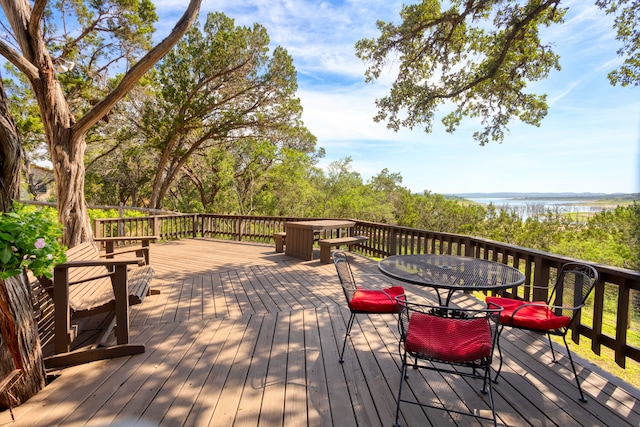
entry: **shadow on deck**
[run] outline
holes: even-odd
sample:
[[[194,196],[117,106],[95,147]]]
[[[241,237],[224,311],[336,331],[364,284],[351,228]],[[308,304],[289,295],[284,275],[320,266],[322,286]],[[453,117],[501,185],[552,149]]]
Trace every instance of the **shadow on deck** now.
[[[395,395],[400,377],[396,321],[393,315],[359,316],[345,354],[345,364],[338,363],[338,355],[349,314],[333,265],[315,261],[305,262],[276,253],[270,245],[196,239],[162,243],[151,246],[151,262],[157,273],[151,287],[162,291],[131,310],[132,342],[146,344],[146,353],[62,369],[59,377],[33,398],[14,410],[16,422],[12,425],[8,410],[0,414],[0,425],[30,426],[123,425],[254,426],[291,426],[314,425],[345,426],[391,426],[395,416]],[[523,331],[503,334],[504,369],[500,382],[493,389],[499,424],[513,426],[590,426],[640,426],[639,391],[580,359],[577,366],[589,403],[579,403],[578,394],[566,356],[553,365],[544,338]],[[480,382],[422,371],[411,373],[406,390],[424,400],[447,402],[461,400],[484,415],[491,412],[480,390]],[[489,423],[441,411],[403,405],[401,423],[406,426],[447,425],[484,425]],[[351,261],[356,274],[378,274],[375,262],[354,254]],[[403,283],[411,298],[433,300],[435,293]],[[453,302],[462,306],[478,303],[472,297],[460,294]]]

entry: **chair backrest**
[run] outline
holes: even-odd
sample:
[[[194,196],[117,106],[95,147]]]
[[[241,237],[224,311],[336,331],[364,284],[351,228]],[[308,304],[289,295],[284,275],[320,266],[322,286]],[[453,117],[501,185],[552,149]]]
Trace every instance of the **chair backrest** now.
[[[486,308],[463,309],[451,306],[438,306],[413,303],[398,299],[398,304],[403,307],[399,317],[398,327],[401,339],[404,343],[404,349],[414,357],[438,362],[451,363],[473,367],[490,366],[493,355],[493,349],[496,343],[501,307],[491,304]]]
[[[347,302],[350,302],[357,288],[356,282],[349,263],[348,258],[346,253],[341,251],[337,251],[332,253],[332,258],[341,284],[347,300]]]
[[[559,273],[552,292],[547,301],[549,305],[561,307],[581,308],[585,303],[596,283],[598,279],[598,273],[596,269],[589,265],[578,263],[568,263],[563,265]],[[572,319],[579,310],[572,310],[557,308],[555,311],[557,315],[565,315]]]

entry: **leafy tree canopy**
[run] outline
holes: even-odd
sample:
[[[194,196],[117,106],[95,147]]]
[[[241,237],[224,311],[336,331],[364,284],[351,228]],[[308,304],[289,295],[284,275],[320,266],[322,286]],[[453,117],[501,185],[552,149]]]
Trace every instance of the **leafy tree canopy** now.
[[[157,66],[159,91],[146,102],[141,117],[140,131],[149,142],[151,151],[159,157],[150,204],[159,208],[176,175],[188,164],[194,154],[200,155],[211,148],[222,148],[233,155],[234,170],[241,171],[246,180],[242,200],[255,192],[248,190],[257,185],[255,178],[269,169],[276,157],[278,148],[290,148],[312,153],[315,149],[315,137],[305,128],[301,118],[302,108],[296,94],[297,86],[296,73],[291,56],[281,47],[269,49],[269,39],[266,29],[257,23],[250,27],[236,26],[234,20],[220,13],[209,13],[202,28],[199,24],[193,26],[176,46]]]
[[[448,132],[455,131],[464,117],[481,119],[483,129],[474,133],[474,137],[482,146],[491,140],[501,142],[511,120],[516,119],[538,127],[549,109],[545,94],[526,93],[527,84],[546,78],[552,70],[560,70],[559,58],[550,44],[541,42],[540,32],[542,28],[562,23],[567,9],[562,7],[562,0],[451,0],[446,10],[441,0],[424,0],[417,4],[404,6],[401,12],[401,24],[377,22],[381,35],[376,39],[362,39],[356,45],[357,56],[369,65],[364,75],[367,82],[378,79],[383,69],[393,62],[399,63],[398,73],[388,95],[376,101],[378,112],[374,120],[387,122],[389,128],[397,131],[401,127],[423,126],[427,133],[431,132],[435,114],[443,106],[452,109],[441,119]],[[617,52],[626,58],[624,64],[609,76],[612,84],[636,85],[640,82],[638,22],[640,7],[636,0],[599,0],[595,3],[606,12],[616,15],[614,26],[624,46]]]

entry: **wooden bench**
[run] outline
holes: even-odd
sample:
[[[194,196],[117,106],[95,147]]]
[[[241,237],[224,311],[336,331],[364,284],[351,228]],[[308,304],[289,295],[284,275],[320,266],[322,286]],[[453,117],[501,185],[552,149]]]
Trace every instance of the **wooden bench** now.
[[[154,272],[145,262],[149,255],[138,258],[102,258],[98,248],[92,243],[83,243],[67,251],[67,262],[55,266],[52,286],[50,280],[45,288],[52,296],[54,307],[54,355],[45,359],[45,366],[49,368],[74,365],[109,358],[141,353],[145,351],[144,346],[129,344],[129,306],[141,303],[150,292],[150,285]],[[98,339],[98,344],[88,349],[71,351],[71,343],[75,337],[75,330],[71,321],[100,313],[112,313],[115,318],[115,328],[112,323]],[[114,328],[117,345],[107,346],[103,345],[103,338]],[[148,251],[148,244],[146,249],[129,249],[134,250]],[[110,256],[116,255],[112,252]]]
[[[352,246],[359,243],[367,241],[369,237],[359,235],[351,236],[327,239],[323,239],[319,240],[320,250],[320,259],[321,263],[331,263],[331,248],[335,246],[338,248],[343,245],[348,245],[349,250],[351,250]]]
[[[286,232],[276,232],[275,234],[274,232],[275,249],[277,253],[283,253],[284,251],[285,242],[286,238]],[[319,242],[320,238],[320,231],[316,231],[318,232],[314,232],[314,240]]]

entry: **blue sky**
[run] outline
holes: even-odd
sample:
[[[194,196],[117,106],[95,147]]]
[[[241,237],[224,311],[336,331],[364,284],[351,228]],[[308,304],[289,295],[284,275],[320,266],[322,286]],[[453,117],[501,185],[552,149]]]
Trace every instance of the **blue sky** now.
[[[640,192],[640,88],[610,86],[606,74],[622,61],[615,55],[619,45],[611,28],[611,20],[590,1],[580,0],[563,2],[569,9],[565,24],[546,31],[542,38],[555,43],[555,51],[561,56],[562,70],[551,74],[547,80],[530,84],[530,90],[548,95],[550,110],[539,128],[517,122],[511,122],[509,133],[502,144],[492,142],[482,148],[471,136],[479,128],[479,123],[468,118],[454,134],[447,134],[438,120],[429,135],[418,129],[393,132],[383,123],[374,123],[375,99],[385,95],[393,78],[391,72],[372,84],[364,84],[365,65],[355,56],[354,45],[358,39],[378,36],[376,20],[399,22],[399,12],[402,3],[394,0],[349,0],[341,1],[287,0],[203,0],[201,19],[210,11],[222,11],[239,25],[251,25],[257,21],[267,29],[273,45],[283,46],[293,58],[298,73],[299,95],[304,109],[303,120],[327,154],[320,164],[325,167],[332,161],[351,156],[353,170],[361,174],[365,181],[385,168],[404,177],[402,185],[415,192],[429,191],[444,194],[476,192]],[[186,7],[187,1],[155,0],[160,20],[157,31],[163,36],[171,29]]]

